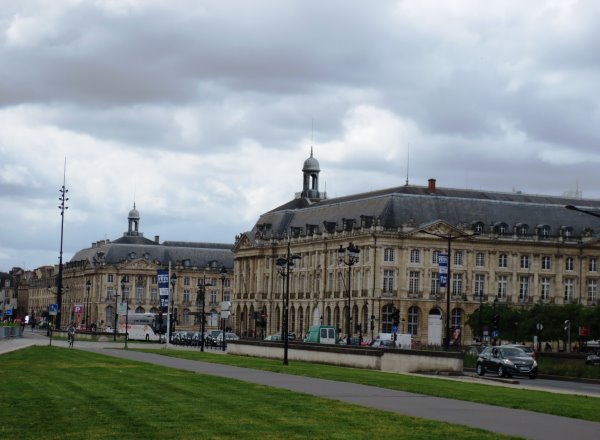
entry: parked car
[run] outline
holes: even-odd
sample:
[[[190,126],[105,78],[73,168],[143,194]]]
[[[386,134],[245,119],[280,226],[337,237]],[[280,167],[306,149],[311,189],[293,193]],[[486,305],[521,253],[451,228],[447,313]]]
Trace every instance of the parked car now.
[[[347,343],[347,339],[345,338],[341,339],[338,341],[338,345],[347,345],[358,346],[362,345],[361,340],[357,337],[350,337],[350,344]]]
[[[272,334],[274,335],[270,335],[264,338],[265,341],[282,341],[282,339],[281,334]]]
[[[369,346],[371,347],[378,348],[388,348],[386,349],[396,348],[394,341],[390,339],[376,339],[371,342]]]
[[[477,359],[476,370],[477,374],[481,376],[488,372],[493,372],[499,377],[510,377],[514,375],[522,375],[527,376],[532,379],[536,379],[538,372],[538,366],[536,360],[520,348],[512,346],[491,346],[483,350],[479,355]]]
[[[588,355],[586,358],[586,364],[589,365],[600,365],[600,352],[599,352]]]
[[[239,340],[240,339],[238,335],[234,333],[230,332],[227,332],[226,335],[226,341],[237,340]],[[222,332],[217,336],[216,340],[217,344],[218,345],[222,344],[223,337]]]
[[[465,349],[465,356],[469,356],[476,357],[487,347],[487,345],[477,344],[472,344],[474,345],[467,346]]]

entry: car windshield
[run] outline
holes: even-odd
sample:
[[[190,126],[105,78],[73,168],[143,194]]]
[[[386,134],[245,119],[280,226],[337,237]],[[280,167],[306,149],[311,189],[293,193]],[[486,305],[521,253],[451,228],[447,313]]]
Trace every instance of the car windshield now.
[[[502,348],[501,351],[502,355],[506,357],[515,356],[521,356],[525,355],[524,351],[521,349],[514,347],[509,347],[507,348]]]

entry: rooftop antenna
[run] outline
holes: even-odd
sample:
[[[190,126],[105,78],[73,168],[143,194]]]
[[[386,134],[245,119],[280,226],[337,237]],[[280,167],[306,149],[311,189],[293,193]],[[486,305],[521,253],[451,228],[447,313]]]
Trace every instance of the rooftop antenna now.
[[[406,181],[405,185],[408,186],[409,184],[409,170],[410,152],[410,143],[408,143],[407,148],[407,157],[406,176]]]

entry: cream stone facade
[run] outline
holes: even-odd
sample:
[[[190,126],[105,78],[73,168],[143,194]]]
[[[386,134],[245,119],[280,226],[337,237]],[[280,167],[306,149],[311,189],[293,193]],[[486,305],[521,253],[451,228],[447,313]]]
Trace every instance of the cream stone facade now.
[[[158,237],[153,240],[145,239],[139,229],[140,214],[135,208],[130,211],[128,219],[129,229],[122,237],[114,241],[104,240],[93,243],[91,247],[78,251],[63,268],[62,327],[73,320],[82,328],[101,330],[113,327],[118,303],[127,297],[130,312],[145,313],[159,313],[159,291],[157,281],[157,270],[171,268],[171,274],[176,274],[176,279],[172,301],[177,319],[176,329],[198,331],[200,327],[201,300],[198,294],[205,293],[206,329],[218,328],[220,324],[219,314],[222,300],[230,300],[232,295],[233,263],[231,244],[177,242],[167,241],[160,243]],[[38,317],[45,315],[50,304],[57,303],[58,266],[44,266],[33,271],[29,281],[29,299],[28,308]],[[199,289],[199,283],[207,287]]]
[[[453,330],[461,329],[461,343],[470,343],[474,336],[464,320],[482,304],[507,303],[519,307],[529,307],[538,302],[558,304],[577,303],[595,307],[598,299],[600,245],[598,241],[600,219],[565,209],[565,205],[573,205],[599,213],[600,201],[520,194],[438,188],[432,178],[426,186],[404,186],[332,199],[318,191],[319,165],[312,153],[303,166],[303,190],[293,200],[262,215],[251,230],[236,237],[234,252],[234,293],[235,327],[246,333],[252,330],[250,317],[260,313],[267,318],[266,334],[281,332],[285,279],[277,270],[276,259],[287,256],[288,248],[297,258],[290,276],[289,301],[289,330],[302,337],[313,324],[334,325],[346,334],[348,303],[350,307],[351,334],[370,337],[392,331],[394,309],[399,311],[398,333],[410,333],[418,345],[442,345],[446,334],[445,322]],[[339,263],[339,246],[346,250],[351,243],[359,249],[359,260],[352,266]],[[439,254],[448,254],[450,247],[448,292],[439,282]]]

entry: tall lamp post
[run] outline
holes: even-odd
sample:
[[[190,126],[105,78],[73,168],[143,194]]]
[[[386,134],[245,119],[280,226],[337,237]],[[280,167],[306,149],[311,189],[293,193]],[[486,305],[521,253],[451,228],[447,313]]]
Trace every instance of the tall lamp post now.
[[[89,309],[91,301],[90,295],[91,287],[91,281],[88,279],[85,284],[86,288],[86,311],[85,309],[86,315],[85,321],[86,325],[86,329],[89,330],[90,328],[89,318],[90,319]]]
[[[285,279],[285,289],[283,301],[284,306],[283,311],[283,323],[282,336],[284,344],[284,355],[283,364],[288,365],[289,332],[289,322],[288,318],[289,314],[289,299],[290,277],[290,273],[293,271],[295,259],[300,259],[300,256],[295,254],[291,254],[291,246],[290,241],[288,238],[287,249],[287,253],[285,258],[281,257],[276,260],[276,265],[279,272]]]
[[[347,248],[345,248],[341,245],[339,246],[338,255],[339,264],[345,264],[348,268],[348,274],[347,291],[348,301],[346,317],[346,339],[347,345],[351,345],[351,323],[350,325],[351,317],[351,274],[352,266],[359,261],[359,257],[360,249],[351,242]]]
[[[60,191],[61,195],[59,199],[61,203],[58,208],[60,209],[61,215],[61,234],[60,241],[59,264],[59,269],[57,279],[57,309],[58,307],[56,318],[55,329],[59,330],[61,326],[62,306],[63,284],[62,276],[63,270],[63,248],[64,226],[64,214],[66,209],[69,209],[64,205],[69,199],[65,196],[68,191],[65,186],[66,172],[66,157],[65,159],[65,167],[63,179],[63,184],[59,191]]]
[[[169,309],[169,318],[170,318],[168,331],[169,331],[168,339],[169,343],[172,343],[172,335],[175,329],[175,319],[174,300],[177,277],[176,273],[173,273],[170,278],[171,288],[172,286],[171,295],[170,294],[171,299]]]
[[[207,277],[203,276],[202,280],[198,279],[197,288],[196,306],[199,307],[201,306],[201,313],[200,317],[201,323],[201,330],[200,337],[201,351],[204,352],[205,342],[205,302],[206,282],[206,278]]]
[[[222,351],[226,351],[226,319],[225,314],[223,309],[225,306],[225,296],[224,285],[227,274],[227,269],[223,266],[221,269],[220,273],[221,285],[222,295],[221,316],[223,325],[222,342]]]
[[[114,330],[114,341],[116,341],[118,325],[118,316],[117,301],[119,296],[118,291],[116,291],[114,297],[115,295],[115,301],[114,320],[114,324],[113,322]]]
[[[125,341],[124,348],[127,349],[128,347],[128,301],[129,293],[128,291],[126,296],[125,292],[126,278],[124,275],[121,280],[121,291],[122,301],[124,298],[126,303],[126,307],[125,336]]]

